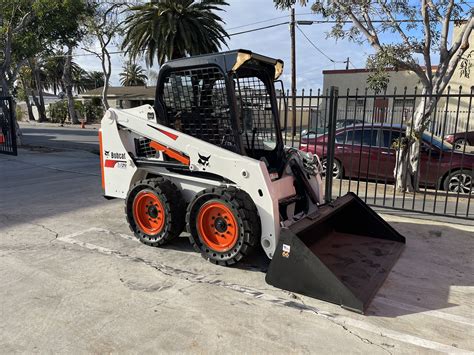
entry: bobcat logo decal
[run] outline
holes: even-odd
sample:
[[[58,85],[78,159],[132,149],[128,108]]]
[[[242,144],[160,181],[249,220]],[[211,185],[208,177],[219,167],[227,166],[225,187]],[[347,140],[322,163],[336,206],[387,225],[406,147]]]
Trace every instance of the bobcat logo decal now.
[[[198,153],[199,158],[198,160],[198,164],[202,166],[203,170],[205,170],[208,165],[209,167],[209,160],[211,156],[212,155],[207,156],[207,157],[202,155]]]

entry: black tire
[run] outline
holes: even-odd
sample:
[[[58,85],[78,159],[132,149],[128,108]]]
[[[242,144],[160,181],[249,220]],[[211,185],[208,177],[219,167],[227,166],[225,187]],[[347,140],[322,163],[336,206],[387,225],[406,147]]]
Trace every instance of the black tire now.
[[[470,194],[474,193],[474,188],[473,184],[474,176],[474,171],[467,169],[461,169],[452,172],[445,178],[443,186],[444,190],[451,192],[457,193]]]
[[[233,187],[225,188],[212,188],[204,190],[197,194],[187,208],[186,221],[187,229],[190,234],[189,239],[195,250],[201,253],[204,258],[215,264],[224,265],[232,265],[251,253],[253,249],[257,246],[261,236],[261,227],[259,215],[256,207],[249,195],[243,191]],[[228,209],[232,214],[235,219],[237,226],[234,237],[231,236],[231,244],[223,250],[221,249],[213,248],[211,244],[207,243],[205,236],[201,235],[200,230],[198,225],[200,220],[202,221],[201,214],[204,209],[214,204]],[[218,220],[216,218],[215,225],[210,226],[217,229]]]
[[[342,178],[343,174],[343,170],[342,165],[337,159],[334,159],[333,168],[333,178],[338,178],[336,179]],[[325,177],[326,172],[327,158],[323,158],[321,162],[323,169],[323,174]]]
[[[159,246],[180,235],[184,229],[185,223],[185,203],[179,190],[172,182],[161,177],[147,179],[139,181],[132,186],[125,201],[125,211],[128,223],[131,230],[134,234],[142,243],[152,246]],[[139,206],[137,205],[139,196],[148,195],[152,198],[156,198],[159,202],[156,202],[159,206],[156,218],[163,218],[162,227],[155,232],[146,230],[140,221],[140,217],[134,215],[134,208]]]
[[[468,141],[467,140],[463,138],[458,138],[453,144],[455,148],[455,149],[459,150],[463,150],[465,146],[467,146],[466,147],[470,145]]]

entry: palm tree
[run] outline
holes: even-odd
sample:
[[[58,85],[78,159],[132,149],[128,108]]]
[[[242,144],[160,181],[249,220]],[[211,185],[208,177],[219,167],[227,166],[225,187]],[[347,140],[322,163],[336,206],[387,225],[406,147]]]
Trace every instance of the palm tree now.
[[[64,69],[64,57],[62,57],[62,53],[57,52],[57,55],[50,57],[46,58],[42,65],[44,73],[45,73],[46,79],[45,85],[48,90],[53,90],[55,96],[59,92],[65,92],[64,84],[62,81],[62,77]]]
[[[123,68],[123,72],[119,74],[120,78],[120,82],[122,86],[145,86],[147,79],[147,75],[146,77],[145,71],[142,67],[134,63],[127,63]]]
[[[47,58],[43,61],[41,69],[45,76],[45,80],[44,84],[47,90],[53,90],[55,95],[59,92],[57,91],[65,92],[66,90],[63,80],[63,76],[65,61],[64,53],[59,52],[55,55]],[[79,94],[86,90],[92,88],[87,83],[90,79],[88,73],[75,62],[71,62],[71,70],[74,90]]]
[[[85,90],[89,90],[101,87],[104,85],[104,75],[102,72],[98,71],[89,71],[83,78],[83,83]]]
[[[213,11],[222,11],[221,6],[229,4],[223,0],[156,0],[149,3],[131,8],[132,14],[125,19],[125,36],[122,46],[133,60],[139,57],[145,52],[147,65],[153,65],[153,60],[156,56],[160,65],[167,60],[183,57],[187,55],[195,55],[219,51],[222,44],[226,45],[225,37],[230,37],[221,25],[225,22]]]

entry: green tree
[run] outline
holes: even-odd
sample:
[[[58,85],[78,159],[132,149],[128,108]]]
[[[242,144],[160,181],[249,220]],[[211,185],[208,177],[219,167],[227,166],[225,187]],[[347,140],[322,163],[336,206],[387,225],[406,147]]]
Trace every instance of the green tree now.
[[[145,86],[147,79],[147,75],[146,77],[145,71],[142,67],[134,63],[127,63],[123,68],[123,72],[119,73],[120,78],[120,82],[122,86]]]
[[[398,191],[416,191],[419,187],[419,167],[420,147],[422,134],[429,124],[431,115],[458,66],[461,65],[461,73],[468,77],[470,72],[469,51],[469,39],[474,27],[474,12],[466,0],[420,0],[419,6],[414,6],[413,1],[405,0],[361,0],[355,1],[335,0],[329,1],[319,0],[312,3],[311,8],[314,13],[334,22],[329,35],[336,39],[348,39],[362,44],[366,40],[376,53],[368,58],[367,65],[373,72],[368,81],[369,86],[376,90],[384,89],[389,79],[386,69],[390,67],[409,70],[415,73],[421,82],[425,98],[420,101],[413,116],[408,118],[406,137],[400,144],[400,148],[397,152],[397,168],[394,174]],[[296,0],[274,0],[275,7],[284,9],[294,5]],[[450,44],[449,37],[453,22],[457,25],[463,25],[459,34]],[[400,38],[395,42],[392,36],[385,36],[393,32]],[[438,56],[438,66],[433,69],[434,56]],[[307,0],[300,0],[301,5],[307,5]],[[400,23],[399,18],[406,21]]]
[[[220,7],[228,5],[224,0],[155,0],[143,5],[135,6],[130,9],[131,13],[125,20],[125,36],[122,46],[133,60],[145,54],[148,65],[153,65],[155,56],[161,66],[166,60],[183,57],[187,55],[195,55],[219,51],[222,45],[226,45],[225,38],[229,36],[222,26],[224,22],[215,12],[224,10]]]

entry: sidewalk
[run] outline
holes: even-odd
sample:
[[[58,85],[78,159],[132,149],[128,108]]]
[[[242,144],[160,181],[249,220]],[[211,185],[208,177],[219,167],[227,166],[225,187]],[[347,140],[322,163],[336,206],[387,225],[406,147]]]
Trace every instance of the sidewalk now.
[[[366,353],[375,354],[398,353],[460,352],[473,351],[474,277],[474,227],[457,224],[454,218],[449,224],[393,215],[382,215],[388,222],[408,239],[406,248],[364,317],[335,305],[276,289],[264,282],[268,262],[263,253],[258,253],[238,267],[221,267],[210,264],[193,251],[186,238],[180,238],[164,248],[150,248],[136,241],[127,226],[121,200],[106,200],[101,196],[99,156],[81,151],[64,151],[38,152],[21,149],[18,157],[0,156],[0,272],[2,315],[0,326],[0,349],[4,352],[153,352],[234,353]]]

